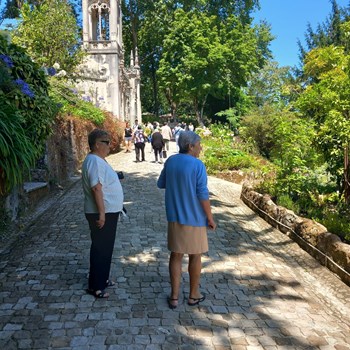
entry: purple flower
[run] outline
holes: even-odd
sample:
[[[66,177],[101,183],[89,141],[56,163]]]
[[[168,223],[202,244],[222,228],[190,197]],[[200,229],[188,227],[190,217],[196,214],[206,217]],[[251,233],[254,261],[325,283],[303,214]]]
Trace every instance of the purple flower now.
[[[0,56],[0,60],[1,60],[6,64],[8,68],[12,68],[14,65],[12,60],[9,56],[2,54]]]
[[[74,88],[72,88],[70,89],[72,93],[76,95],[77,93],[78,95],[78,90]]]
[[[47,69],[48,74],[51,76],[57,75],[56,74],[56,69],[52,67],[51,67]]]
[[[29,86],[26,82],[21,79],[17,79],[13,82],[20,87],[22,93],[26,95],[31,98],[34,98],[35,96],[35,95],[31,90]]]
[[[101,96],[100,98],[99,96],[99,100],[103,100],[105,99]]]

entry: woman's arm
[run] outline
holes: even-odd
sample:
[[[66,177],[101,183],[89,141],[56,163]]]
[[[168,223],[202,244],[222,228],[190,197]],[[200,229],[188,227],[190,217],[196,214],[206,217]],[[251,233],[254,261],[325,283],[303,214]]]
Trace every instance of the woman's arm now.
[[[217,225],[216,224],[213,218],[213,216],[211,210],[210,200],[201,200],[200,202],[203,209],[207,217],[208,223],[208,228],[212,230],[215,230]]]
[[[165,166],[162,170],[160,175],[157,181],[157,187],[161,189],[165,189],[166,187],[166,181],[165,168]]]
[[[96,223],[99,228],[101,228],[104,226],[105,222],[105,210],[103,196],[102,188],[102,184],[100,183],[98,183],[98,184],[92,187],[92,193],[93,193],[96,204],[99,214],[99,219]]]

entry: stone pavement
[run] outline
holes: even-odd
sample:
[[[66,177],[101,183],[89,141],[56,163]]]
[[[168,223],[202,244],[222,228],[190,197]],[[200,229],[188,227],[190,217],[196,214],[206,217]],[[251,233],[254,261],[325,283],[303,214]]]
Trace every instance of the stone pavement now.
[[[217,231],[209,234],[210,252],[204,256],[201,289],[208,297],[199,307],[191,307],[186,304],[188,293],[188,276],[184,265],[182,297],[177,310],[169,310],[165,299],[169,293],[168,254],[166,247],[166,222],[163,198],[165,192],[156,188],[156,180],[163,165],[151,162],[150,145],[146,145],[146,162],[134,163],[135,155],[123,152],[107,158],[115,169],[125,171],[123,185],[129,218],[119,223],[111,272],[117,282],[108,300],[98,300],[86,294],[90,240],[88,227],[82,211],[82,192],[80,180],[29,226],[25,230],[16,241],[9,242],[1,247],[0,276],[0,349],[94,349],[160,349],[165,350],[184,349],[235,349],[239,350],[276,349],[350,349],[350,288],[301,249],[285,235],[270,226],[239,200],[241,186],[211,177],[209,183],[214,214],[218,225]]]

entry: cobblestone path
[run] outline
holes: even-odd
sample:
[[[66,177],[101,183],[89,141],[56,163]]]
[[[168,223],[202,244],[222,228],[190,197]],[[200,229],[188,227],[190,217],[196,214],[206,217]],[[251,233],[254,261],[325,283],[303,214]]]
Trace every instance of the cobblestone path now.
[[[163,165],[152,162],[154,156],[146,145],[146,162],[134,163],[135,154],[121,153],[110,156],[108,160],[116,170],[125,171],[123,185],[129,218],[119,223],[111,272],[117,282],[116,288],[109,290],[111,295],[108,300],[98,300],[86,294],[89,250],[89,230],[82,211],[82,192],[80,180],[28,227],[16,241],[4,243],[0,251],[0,349],[80,349],[107,350],[126,349],[199,350],[220,349],[253,350],[304,349],[341,350],[350,349],[350,288],[301,249],[285,235],[270,226],[241,202],[239,185],[210,177],[209,184],[214,214],[219,228],[209,234],[210,252],[204,256],[201,289],[208,297],[199,307],[191,307],[186,304],[188,293],[188,276],[184,266],[182,296],[179,307],[175,310],[168,309],[166,298],[169,292],[168,253],[166,246],[166,223],[163,196],[163,191],[156,188],[156,180]]]

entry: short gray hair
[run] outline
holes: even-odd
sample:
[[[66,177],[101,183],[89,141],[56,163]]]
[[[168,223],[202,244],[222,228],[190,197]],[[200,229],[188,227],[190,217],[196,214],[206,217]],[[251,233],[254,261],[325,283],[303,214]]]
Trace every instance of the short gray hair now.
[[[88,142],[90,150],[93,151],[95,145],[98,138],[99,139],[104,137],[108,137],[109,139],[109,135],[107,131],[100,129],[95,129],[89,133],[88,138]]]
[[[201,140],[200,136],[194,132],[192,131],[181,131],[179,136],[178,143],[179,149],[179,153],[188,153],[190,145],[194,145],[196,143]]]

